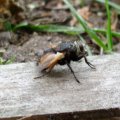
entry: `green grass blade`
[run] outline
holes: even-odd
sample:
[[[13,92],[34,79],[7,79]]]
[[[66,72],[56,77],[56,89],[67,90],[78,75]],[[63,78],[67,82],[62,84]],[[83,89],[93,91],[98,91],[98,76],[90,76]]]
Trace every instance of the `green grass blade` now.
[[[108,1],[108,4],[119,12],[120,12],[120,5],[113,3],[115,2]],[[104,3],[105,5],[105,0],[96,0],[97,2]]]
[[[94,41],[95,43],[101,47],[106,51],[107,51],[107,48],[103,42],[96,34],[91,28],[89,28],[86,22],[77,12],[73,7],[70,2],[67,1],[69,0],[63,0],[65,3],[69,8],[73,14],[83,27],[85,30]]]
[[[79,27],[80,28],[75,27],[71,27],[59,25],[40,25],[36,26],[30,25],[30,28],[33,30],[39,31],[50,32],[60,32],[69,34],[73,34],[74,35],[75,34],[84,33],[84,31],[82,27],[81,28]]]
[[[54,24],[46,25],[32,25],[25,23],[21,24],[23,23],[16,25],[13,30],[14,31],[15,31],[19,29],[25,29],[33,31],[49,32],[59,32],[69,34],[74,35],[82,33],[84,33],[84,29],[81,27],[73,27],[58,25],[52,25]]]
[[[37,31],[48,32],[58,32],[70,34],[71,32],[71,35],[75,35],[85,33],[85,30],[81,27],[73,27],[69,26],[55,25],[54,24],[50,25],[30,25],[27,23],[21,23],[17,25],[13,28],[13,32],[14,31],[21,29],[28,29],[29,31],[29,29],[33,31]],[[104,29],[97,28],[93,28],[92,30],[98,33],[106,34],[106,30]],[[111,32],[113,36],[118,37],[120,37],[120,33],[118,32],[113,31]]]
[[[111,26],[111,20],[109,7],[108,0],[105,0],[105,4],[107,13],[107,35],[108,45],[108,49],[111,53],[113,45],[112,39]]]
[[[96,28],[92,29],[96,32],[100,33],[105,34],[107,33],[105,29]],[[120,37],[120,32],[111,31],[112,36],[116,37]]]

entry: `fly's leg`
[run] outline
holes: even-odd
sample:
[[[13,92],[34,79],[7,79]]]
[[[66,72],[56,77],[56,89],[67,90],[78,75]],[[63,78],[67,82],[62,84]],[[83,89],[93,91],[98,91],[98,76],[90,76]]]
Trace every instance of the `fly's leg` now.
[[[40,76],[34,78],[34,79],[38,79],[43,77],[47,75],[47,73],[45,74],[45,73]]]
[[[89,62],[88,61],[85,55],[84,58],[84,59],[87,65],[91,67],[92,69],[96,69],[94,65],[93,65]]]
[[[68,62],[67,65],[69,68],[75,79],[79,84],[80,82],[76,76],[72,68]]]
[[[51,71],[48,71],[48,72],[44,70],[45,71],[41,71],[42,75],[39,76],[34,78],[34,79],[38,79],[43,77],[49,74]]]

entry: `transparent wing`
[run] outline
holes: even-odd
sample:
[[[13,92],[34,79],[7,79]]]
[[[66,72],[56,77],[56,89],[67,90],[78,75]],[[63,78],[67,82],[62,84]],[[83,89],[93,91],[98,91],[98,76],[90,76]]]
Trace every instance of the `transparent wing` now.
[[[41,65],[41,71],[47,71],[48,72],[52,70],[53,68],[58,62],[60,60],[63,58],[64,58],[64,53],[63,53],[57,52],[59,53],[54,54],[56,53],[47,53],[41,57],[39,62]]]

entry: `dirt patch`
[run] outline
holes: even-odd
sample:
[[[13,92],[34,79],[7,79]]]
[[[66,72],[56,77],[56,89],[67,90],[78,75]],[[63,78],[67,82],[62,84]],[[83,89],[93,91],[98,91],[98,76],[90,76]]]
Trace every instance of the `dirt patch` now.
[[[63,41],[73,41],[77,40],[77,37],[71,36],[60,34],[55,33],[53,34],[40,34],[42,35],[35,33],[34,34],[29,36],[29,39],[27,35],[27,38],[28,40],[21,45],[17,44],[19,45],[9,45],[5,53],[4,54],[4,58],[7,59],[13,56],[16,58],[16,62],[20,62],[33,61],[36,59],[35,56],[36,53],[42,51],[40,50],[47,48],[45,47],[49,47],[50,42],[53,43],[57,43]]]

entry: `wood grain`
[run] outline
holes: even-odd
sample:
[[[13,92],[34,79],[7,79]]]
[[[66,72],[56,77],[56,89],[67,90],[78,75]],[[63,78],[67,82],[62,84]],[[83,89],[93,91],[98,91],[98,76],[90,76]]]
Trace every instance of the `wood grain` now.
[[[62,115],[66,113],[71,113],[73,112],[81,114],[81,117],[90,116],[91,114],[94,116],[110,116],[115,117],[120,116],[120,54],[114,54],[112,55],[98,56],[88,57],[89,61],[96,66],[96,70],[93,70],[86,65],[84,61],[77,63],[72,63],[72,67],[74,70],[76,75],[82,83],[80,85],[75,81],[73,76],[67,66],[56,66],[52,72],[47,76],[35,80],[34,77],[38,76],[40,75],[39,68],[35,66],[35,63],[23,63],[7,65],[1,65],[0,68],[0,119],[7,118],[35,115],[49,115],[60,114]]]

